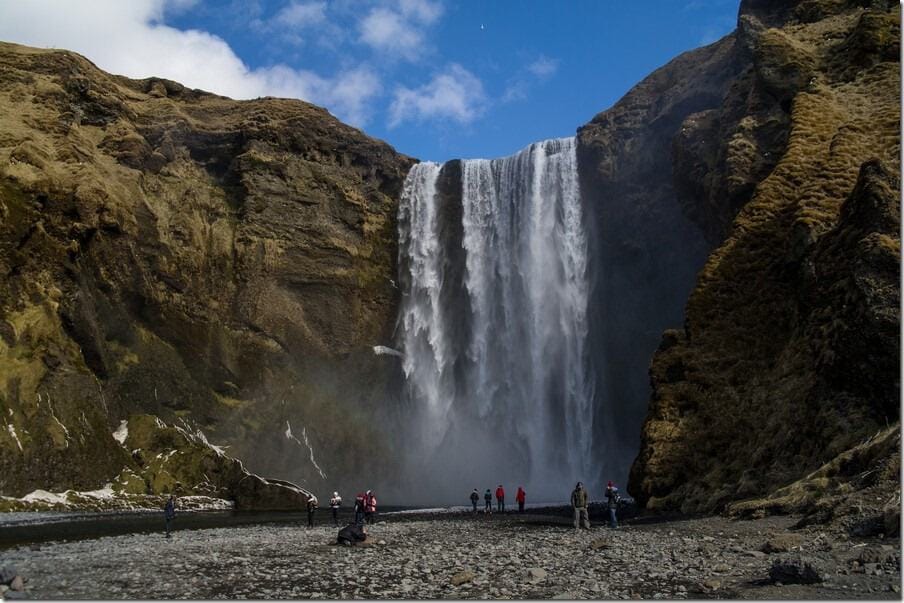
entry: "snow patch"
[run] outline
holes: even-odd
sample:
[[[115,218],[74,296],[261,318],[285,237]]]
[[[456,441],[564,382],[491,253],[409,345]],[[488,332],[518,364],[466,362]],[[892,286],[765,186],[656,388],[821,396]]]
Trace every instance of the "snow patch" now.
[[[389,355],[398,357],[402,358],[405,355],[394,349],[390,348],[386,346],[377,345],[372,348],[375,355]]]
[[[304,442],[299,441],[298,438],[293,435],[289,421],[286,421],[287,428],[285,432],[285,438],[293,440],[301,446],[305,446],[309,450],[311,463],[317,471],[322,479],[326,480],[326,475],[316,462],[313,449],[309,442],[306,432],[306,428],[302,427],[302,437]]]
[[[121,445],[124,445],[125,440],[128,436],[128,420],[121,420],[120,424],[116,431],[112,433],[113,438]]]
[[[11,424],[7,424],[7,429],[10,435],[15,441],[20,451],[23,451],[23,448],[14,426]]]
[[[21,500],[28,502],[45,502],[53,504],[68,504],[67,493],[58,494],[49,492],[44,490],[38,489],[23,497]]]

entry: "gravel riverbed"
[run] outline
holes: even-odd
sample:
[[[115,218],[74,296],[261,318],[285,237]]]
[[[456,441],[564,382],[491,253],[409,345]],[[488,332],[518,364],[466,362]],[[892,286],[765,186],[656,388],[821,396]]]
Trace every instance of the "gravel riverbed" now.
[[[397,517],[371,527],[371,545],[344,548],[333,544],[337,530],[330,526],[264,525],[176,531],[170,540],[159,534],[131,534],[73,541],[23,545],[2,552],[2,565],[13,565],[27,580],[25,593],[29,598],[106,599],[135,598],[254,598],[565,598],[569,599],[656,598],[739,598],[776,599],[835,598],[900,599],[900,540],[858,539],[811,529],[789,531],[793,518],[770,518],[752,521],[730,521],[719,517],[644,524],[638,522],[612,531],[597,524],[590,530],[575,531],[564,517],[534,515],[476,516],[459,515]],[[774,563],[787,561],[792,569],[807,566],[812,584],[775,583],[775,576],[794,582],[793,574],[769,575]]]

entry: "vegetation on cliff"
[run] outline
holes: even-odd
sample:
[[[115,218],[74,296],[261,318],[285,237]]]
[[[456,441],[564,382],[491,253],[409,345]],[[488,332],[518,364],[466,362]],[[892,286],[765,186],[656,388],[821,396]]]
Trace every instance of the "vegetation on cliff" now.
[[[120,421],[141,412],[200,428],[262,472],[274,472],[330,490],[308,458],[313,453],[282,434],[290,420],[320,455],[327,476],[348,468],[370,434],[367,459],[376,464],[392,443],[372,419],[384,385],[394,377],[395,366],[369,349],[388,338],[395,315],[395,202],[410,160],[306,102],[269,98],[238,102],[156,79],[137,81],[106,74],[77,54],[2,44],[0,51],[0,245],[0,422],[0,493],[20,496],[34,489],[95,489],[118,474],[132,461],[111,435]]]

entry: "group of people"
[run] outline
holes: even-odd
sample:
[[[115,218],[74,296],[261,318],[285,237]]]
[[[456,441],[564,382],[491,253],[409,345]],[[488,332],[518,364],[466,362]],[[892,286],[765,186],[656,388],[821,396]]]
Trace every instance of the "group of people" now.
[[[571,504],[574,515],[574,527],[576,530],[582,527],[586,529],[590,529],[588,510],[589,496],[582,482],[578,482],[571,495]],[[607,487],[604,495],[606,502],[606,507],[609,518],[609,527],[615,530],[618,526],[617,517],[617,510],[620,499],[620,495],[617,487],[612,481],[608,481]]]
[[[376,518],[377,502],[376,496],[372,490],[367,490],[366,492],[358,493],[355,500],[354,510],[355,514],[355,525],[373,524]],[[338,527],[339,523],[338,516],[338,512],[342,504],[342,499],[338,492],[334,492],[329,503],[334,526]],[[315,512],[318,507],[318,502],[316,497],[312,495],[307,499],[308,527],[314,527],[314,516]]]
[[[339,540],[346,544],[366,538],[366,524],[372,524],[376,521],[377,499],[372,490],[356,494],[354,509],[355,521],[341,531]],[[574,515],[574,529],[582,528],[590,529],[588,510],[589,496],[582,482],[578,482],[571,495],[571,505]],[[620,497],[618,489],[613,482],[609,481],[604,495],[608,514],[610,527],[614,529],[618,527],[617,512]],[[175,517],[175,496],[171,495],[167,501],[164,510],[166,537],[170,538],[171,524]],[[334,492],[330,500],[330,506],[334,526],[339,527],[338,512],[342,504],[342,499],[338,492]],[[317,498],[311,494],[306,503],[309,528],[314,526],[314,515],[318,505]],[[495,492],[498,513],[505,513],[505,491],[503,485],[499,484]],[[518,505],[518,513],[524,513],[526,493],[519,485],[515,498]],[[485,503],[484,514],[492,514],[493,510],[492,504],[493,494],[488,487],[483,496]],[[473,514],[477,514],[480,495],[476,487],[470,495]]]
[[[499,484],[495,492],[495,496],[497,504],[497,512],[501,513],[505,513],[505,491],[503,485]],[[484,514],[492,514],[493,510],[492,504],[493,496],[491,489],[487,488],[484,494],[484,499],[485,503],[484,510]],[[524,512],[526,497],[526,493],[520,485],[515,498],[518,505],[519,514]],[[476,515],[478,511],[477,507],[480,497],[478,490],[475,487],[470,495],[470,500],[472,504],[472,512]]]

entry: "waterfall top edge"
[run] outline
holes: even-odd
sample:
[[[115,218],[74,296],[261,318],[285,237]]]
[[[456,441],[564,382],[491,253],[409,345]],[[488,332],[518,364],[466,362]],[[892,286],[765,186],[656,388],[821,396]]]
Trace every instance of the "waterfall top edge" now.
[[[576,135],[546,139],[531,143],[508,155],[490,158],[454,158],[443,162],[433,161],[421,161],[414,165],[433,165],[442,166],[455,161],[468,162],[501,161],[515,157],[527,152],[536,147],[553,143],[564,143],[570,141],[576,141]]]

